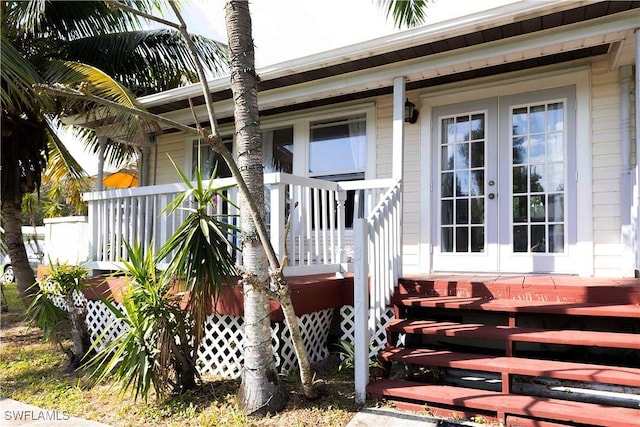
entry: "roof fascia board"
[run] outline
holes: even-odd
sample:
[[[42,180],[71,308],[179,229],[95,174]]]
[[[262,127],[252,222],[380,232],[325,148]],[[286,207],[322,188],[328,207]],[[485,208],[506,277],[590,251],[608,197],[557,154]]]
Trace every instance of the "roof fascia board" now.
[[[415,75],[428,70],[459,66],[466,63],[488,59],[493,59],[519,52],[531,52],[544,47],[610,35],[604,42],[612,42],[623,38],[627,30],[637,27],[637,15],[628,13],[626,16],[604,17],[594,21],[576,23],[569,26],[550,30],[539,36],[524,35],[493,42],[486,46],[473,46],[437,54],[426,58],[418,58],[404,62],[376,68],[356,71],[351,73],[303,83],[291,86],[260,92],[259,103],[260,108],[272,108],[317,99],[323,97],[359,92],[369,88],[391,86],[394,77]],[[233,106],[230,99],[213,103],[218,117],[231,116]],[[192,119],[192,114],[188,108],[163,114],[163,116],[182,122]],[[592,39],[591,45],[601,44]],[[532,52],[531,57],[538,56]],[[529,59],[524,56],[520,59]]]
[[[293,72],[297,73],[329,66],[405,48],[428,42],[444,39],[514,22],[532,17],[581,6],[590,3],[589,1],[574,1],[558,0],[541,2],[524,0],[524,1],[420,27],[411,29],[352,45],[264,67],[256,71],[264,81],[288,75]],[[147,107],[150,107],[202,95],[201,84],[196,84],[178,88],[139,98],[140,102]],[[207,81],[211,91],[228,89],[229,75]]]

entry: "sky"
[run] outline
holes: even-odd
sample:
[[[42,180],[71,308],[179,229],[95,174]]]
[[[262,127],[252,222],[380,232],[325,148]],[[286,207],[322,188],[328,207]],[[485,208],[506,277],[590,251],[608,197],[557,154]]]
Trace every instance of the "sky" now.
[[[256,64],[258,68],[391,34],[395,31],[392,22],[386,19],[384,12],[377,7],[377,0],[254,0],[250,4],[256,53]],[[226,42],[226,32],[224,24],[224,0],[189,0],[183,12],[190,32]],[[515,2],[517,0],[431,0],[427,12],[427,24]]]
[[[378,8],[376,0],[253,0],[250,4],[256,56],[256,66],[259,68],[388,35],[396,32],[391,21],[386,19],[383,11]],[[182,12],[189,32],[226,42],[226,31],[224,21],[224,8],[225,0],[187,0]],[[426,25],[437,22],[515,2],[515,0],[433,0],[428,5]],[[91,176],[98,172],[96,161],[85,152],[81,144],[69,142],[70,150]],[[165,18],[173,20],[171,15],[167,14]]]

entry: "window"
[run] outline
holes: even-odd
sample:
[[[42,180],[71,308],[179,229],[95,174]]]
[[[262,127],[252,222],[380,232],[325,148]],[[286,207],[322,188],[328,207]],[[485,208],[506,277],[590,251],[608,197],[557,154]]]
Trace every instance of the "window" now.
[[[294,133],[292,125],[287,127],[265,131],[262,135],[263,144],[264,172],[278,172],[293,173],[293,150],[294,142],[293,137]]]
[[[310,124],[309,167],[308,171],[310,176],[337,180],[356,179],[364,179],[366,156],[366,116],[363,114],[337,120],[313,122]]]
[[[231,172],[222,157],[211,149],[208,144],[201,140],[194,140],[192,148],[192,158],[191,175],[192,179],[195,179],[195,170],[197,165],[200,164],[202,173],[204,179],[210,179],[217,164],[217,178],[222,178],[231,177]],[[229,151],[232,151],[232,143],[233,139],[230,135],[222,138],[222,141]]]
[[[364,113],[355,116],[327,121],[312,122],[310,126],[309,161],[309,175],[313,177],[335,181],[362,180],[365,176],[366,152],[366,117]],[[345,226],[350,229],[353,225],[355,200],[355,191],[348,191],[345,206]]]

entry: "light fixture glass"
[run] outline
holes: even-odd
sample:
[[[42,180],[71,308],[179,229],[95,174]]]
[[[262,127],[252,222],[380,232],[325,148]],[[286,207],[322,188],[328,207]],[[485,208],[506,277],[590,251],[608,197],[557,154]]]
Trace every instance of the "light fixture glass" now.
[[[404,121],[408,123],[416,123],[418,116],[419,113],[417,109],[415,109],[415,105],[406,98],[405,107]]]

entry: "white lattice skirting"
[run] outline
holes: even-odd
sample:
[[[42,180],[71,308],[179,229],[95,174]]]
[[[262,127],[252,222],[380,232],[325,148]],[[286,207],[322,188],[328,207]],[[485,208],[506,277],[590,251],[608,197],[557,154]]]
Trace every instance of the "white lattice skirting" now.
[[[370,343],[371,341],[369,358],[376,357],[379,351],[386,346],[386,326],[394,317],[394,313],[393,308],[388,307],[381,317],[381,319],[376,328],[371,334]],[[352,344],[355,342],[354,333],[355,324],[354,315],[354,306],[346,305],[340,308],[340,323],[341,335],[340,339],[348,342]],[[402,345],[404,345],[405,334],[400,334],[398,341]]]
[[[218,314],[210,314],[205,325],[205,334],[198,355],[198,366],[200,373],[217,375],[229,378],[239,378],[242,372],[243,356],[242,352],[243,330],[243,317]],[[304,344],[311,362],[318,362],[328,357],[329,353],[327,345],[334,309],[331,308],[307,314],[298,317]],[[80,306],[86,303],[86,323],[93,342],[110,326],[109,331],[102,339],[97,349],[103,348],[104,344],[122,333],[124,326],[120,324],[105,304],[100,301],[87,300],[79,294],[74,297],[75,303]],[[298,366],[290,331],[284,322],[272,322],[271,334],[276,364],[280,371],[290,372]],[[393,310],[389,307],[382,317],[381,321],[371,339],[371,357],[375,356],[386,344],[385,326],[394,316]],[[354,310],[352,306],[342,306],[339,311],[340,319],[341,339],[354,343]],[[54,303],[65,310],[66,302],[60,297],[54,297]]]
[[[242,347],[243,335],[243,317],[218,314],[209,314],[205,326],[205,334],[200,348],[198,352],[198,368],[200,373],[218,375],[229,378],[240,378],[243,361]],[[302,315],[298,319],[304,344],[311,362],[318,362],[329,356],[327,341],[334,310],[332,308]],[[104,303],[97,301],[86,301],[86,322],[93,342],[111,325],[109,333],[103,337],[103,342],[108,342],[122,332],[124,326],[117,324],[113,325],[117,320]],[[271,334],[276,365],[280,371],[287,372],[291,371],[297,367],[297,361],[289,328],[282,322],[272,322]],[[63,298],[56,298],[55,303],[62,308],[67,308]],[[104,344],[100,342],[98,349],[102,348]]]

